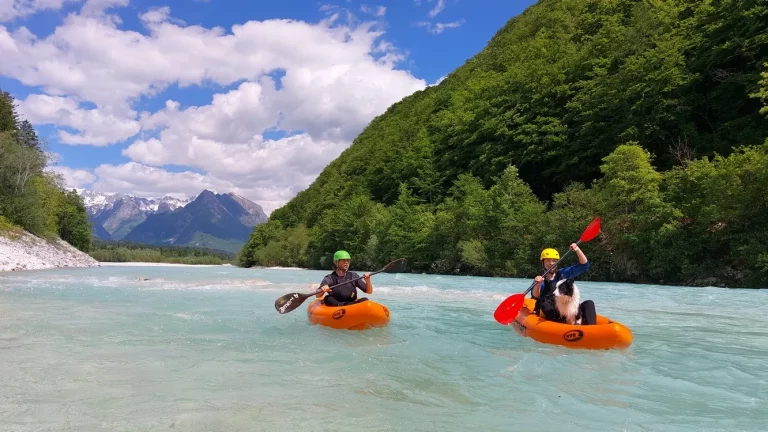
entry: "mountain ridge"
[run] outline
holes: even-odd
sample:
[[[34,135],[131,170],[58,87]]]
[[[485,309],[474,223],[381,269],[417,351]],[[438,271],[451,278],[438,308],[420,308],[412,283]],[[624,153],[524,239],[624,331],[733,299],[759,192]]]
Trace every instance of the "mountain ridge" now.
[[[192,199],[181,199],[170,196],[159,198],[146,198],[117,193],[105,193],[83,189],[76,189],[86,206],[89,221],[93,228],[94,236],[106,240],[122,240],[150,244],[194,245],[233,252],[246,242],[252,228],[268,219],[260,205],[232,192],[221,194],[205,189]]]

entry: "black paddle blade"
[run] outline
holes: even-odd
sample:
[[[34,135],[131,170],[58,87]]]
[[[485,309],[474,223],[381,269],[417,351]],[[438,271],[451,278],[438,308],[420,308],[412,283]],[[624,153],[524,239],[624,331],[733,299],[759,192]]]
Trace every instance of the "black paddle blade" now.
[[[389,273],[399,273],[404,271],[407,262],[405,258],[400,258],[389,263],[383,270],[384,272]]]
[[[313,294],[290,293],[278,298],[275,302],[275,308],[280,314],[284,314],[292,311],[297,308],[308,298],[316,294]]]

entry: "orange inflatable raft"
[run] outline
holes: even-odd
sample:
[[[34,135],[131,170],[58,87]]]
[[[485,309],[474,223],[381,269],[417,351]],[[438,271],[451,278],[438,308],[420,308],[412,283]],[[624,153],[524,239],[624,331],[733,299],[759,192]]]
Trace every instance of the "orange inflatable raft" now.
[[[387,307],[373,301],[367,300],[344,306],[326,306],[321,299],[315,299],[308,307],[307,312],[310,323],[322,325],[338,329],[359,330],[363,330],[375,327],[385,327],[390,322],[390,312]]]
[[[553,344],[576,349],[626,349],[632,344],[633,338],[631,331],[624,325],[601,315],[597,315],[597,325],[572,325],[549,321],[532,313],[535,306],[535,300],[527,297],[523,306],[515,320],[511,324],[517,333],[541,343]]]

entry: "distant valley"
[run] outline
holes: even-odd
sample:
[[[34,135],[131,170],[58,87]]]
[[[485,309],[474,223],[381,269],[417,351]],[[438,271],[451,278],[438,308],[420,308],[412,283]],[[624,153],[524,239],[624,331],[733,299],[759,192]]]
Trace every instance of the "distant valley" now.
[[[219,194],[210,190],[204,190],[194,198],[185,200],[168,196],[149,199],[126,194],[112,194],[82,189],[76,189],[83,200],[92,226],[94,236],[104,240],[125,241],[158,245],[172,245],[202,247],[232,252],[237,252],[247,240],[254,226],[267,221],[267,216],[259,205],[234,193]]]

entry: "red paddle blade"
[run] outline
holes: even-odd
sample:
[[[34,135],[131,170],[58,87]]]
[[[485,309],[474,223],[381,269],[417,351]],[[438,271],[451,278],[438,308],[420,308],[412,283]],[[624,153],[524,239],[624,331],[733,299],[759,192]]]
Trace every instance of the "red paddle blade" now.
[[[519,293],[510,296],[499,305],[494,313],[494,317],[496,321],[503,325],[509,324],[514,321],[524,304],[525,298],[524,294]]]
[[[587,242],[593,239],[599,234],[600,230],[600,218],[596,217],[583,232],[580,238],[580,242]]]

